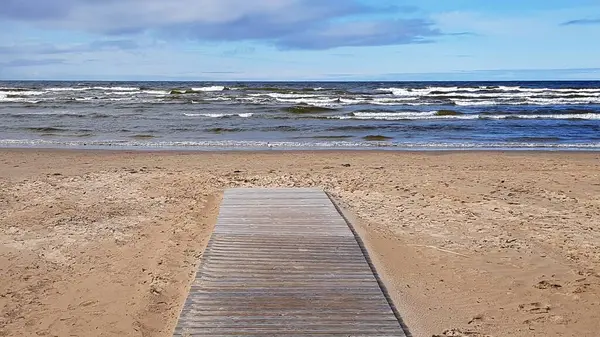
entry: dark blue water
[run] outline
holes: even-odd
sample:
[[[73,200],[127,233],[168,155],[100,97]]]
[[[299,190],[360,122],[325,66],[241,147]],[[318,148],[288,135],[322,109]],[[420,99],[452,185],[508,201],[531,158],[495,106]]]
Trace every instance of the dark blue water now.
[[[0,147],[54,147],[200,149],[311,148],[461,149],[600,149],[600,82],[580,81],[576,82],[343,82],[244,83],[188,82],[0,82]]]

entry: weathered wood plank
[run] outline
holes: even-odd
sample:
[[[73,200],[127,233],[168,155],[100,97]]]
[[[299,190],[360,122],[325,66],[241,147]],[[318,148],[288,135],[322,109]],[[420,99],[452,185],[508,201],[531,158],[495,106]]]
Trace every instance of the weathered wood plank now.
[[[326,194],[318,189],[232,189],[226,190],[216,226],[179,319],[174,336],[368,336],[372,337],[395,336],[406,336],[406,332],[381,288],[377,278],[353,233]]]

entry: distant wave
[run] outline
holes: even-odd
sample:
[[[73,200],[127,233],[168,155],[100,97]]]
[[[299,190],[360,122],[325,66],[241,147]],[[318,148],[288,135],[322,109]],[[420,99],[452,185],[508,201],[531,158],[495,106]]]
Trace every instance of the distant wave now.
[[[6,90],[2,92],[0,92],[0,97],[5,96],[5,97],[16,96],[36,96],[41,95],[45,93],[44,91],[34,90]]]
[[[526,94],[530,95],[535,94],[559,94],[563,95],[571,93],[575,94],[582,93],[600,95],[600,88],[525,88],[518,86],[508,86],[488,87],[484,86],[474,87],[459,87],[455,86],[451,87],[445,87],[440,87],[413,88],[407,87],[400,87],[380,88],[375,90],[377,91],[390,93],[396,96],[413,96],[436,95],[442,95],[451,93],[472,94],[476,93],[482,95],[489,95],[522,94]]]
[[[4,92],[0,92],[0,103],[19,103],[36,104],[40,102],[40,100],[36,98],[35,99],[31,99],[27,96],[20,93],[18,94],[12,94]]]
[[[251,94],[247,97],[238,99],[257,104],[268,104],[274,102],[290,104],[305,104],[322,107],[336,108],[337,107],[355,105],[371,105],[392,106],[405,105],[409,106],[430,105],[486,106],[505,105],[587,105],[600,104],[600,95],[587,97],[583,96],[571,97],[549,97],[543,96],[539,97],[511,96],[483,96],[439,96],[418,96],[378,97],[364,96],[360,95],[339,97],[310,94],[299,94],[269,93],[267,94]],[[228,98],[223,98],[223,100],[228,100]]]
[[[92,89],[91,87],[52,87],[50,88],[45,88],[45,90],[50,91],[58,92],[69,91],[84,91]]]
[[[450,99],[454,104],[460,106],[485,106],[508,105],[578,105],[591,105],[600,104],[600,97],[596,98],[550,98],[552,99],[544,98],[530,98],[532,97],[518,101],[494,100]]]
[[[492,119],[500,120],[507,119],[540,119],[589,120],[600,120],[600,113],[572,114],[501,114],[497,115],[485,114],[442,114],[438,111],[432,111],[428,112],[399,112],[395,113],[391,112],[384,113],[370,112],[355,112],[349,115],[337,116],[329,116],[324,118],[331,119],[350,120],[354,119],[359,120],[448,120],[463,120]]]
[[[157,95],[161,96],[170,94],[169,93],[169,91],[165,90],[153,90],[147,89],[139,91],[144,94]]]
[[[93,87],[89,89],[96,90],[116,91],[130,91],[128,92],[135,91],[140,91],[140,88],[136,87],[124,87],[118,86],[112,87],[108,87],[96,86],[98,87]]]
[[[208,92],[216,92],[225,90],[227,88],[224,86],[208,86],[206,87],[202,87],[192,88],[193,91]]]
[[[566,105],[577,104],[600,104],[600,88],[524,88],[516,86],[480,87],[455,87],[448,87],[406,88],[401,87],[381,88],[375,91],[387,93],[391,93],[394,99],[403,99],[408,102],[415,101],[413,102],[426,103],[422,101],[435,99],[442,100],[448,100],[459,106],[514,105],[557,105],[562,104]],[[388,102],[395,102],[391,100]]]
[[[173,89],[166,87],[173,84],[162,84],[155,87],[148,85],[95,85],[63,87],[58,86],[46,87],[38,85],[25,89],[21,83],[13,88],[5,86],[0,88],[0,102],[19,103],[38,103],[48,101],[70,101],[95,103],[106,102],[126,102],[144,99],[143,103],[168,104],[176,104],[189,103],[189,94],[198,102],[231,103],[261,105],[284,104],[304,104],[327,108],[339,108],[362,105],[383,106],[459,106],[472,107],[529,105],[534,106],[565,105],[600,105],[600,88],[529,88],[517,86],[436,86],[412,88],[411,87],[363,88],[356,90],[340,87],[325,88],[321,87],[289,86],[260,87],[240,86],[240,88],[232,88],[221,85],[213,85],[194,87],[190,89]]]

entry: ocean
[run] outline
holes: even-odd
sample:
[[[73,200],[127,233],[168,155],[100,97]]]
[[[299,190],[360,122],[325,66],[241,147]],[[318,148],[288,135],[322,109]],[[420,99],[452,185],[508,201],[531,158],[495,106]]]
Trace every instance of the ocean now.
[[[11,147],[204,150],[251,149],[341,149],[450,150],[489,149],[518,150],[600,150],[600,81],[522,82],[225,82],[68,82],[0,81],[0,147]]]

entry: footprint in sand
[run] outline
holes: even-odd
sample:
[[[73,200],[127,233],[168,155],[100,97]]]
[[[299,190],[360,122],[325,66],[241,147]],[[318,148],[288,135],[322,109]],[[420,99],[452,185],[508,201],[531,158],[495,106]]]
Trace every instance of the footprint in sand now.
[[[547,289],[557,289],[562,288],[562,285],[557,283],[545,280],[543,280],[534,285],[535,288],[544,290]]]
[[[545,314],[549,313],[550,309],[551,309],[549,305],[542,305],[542,304],[538,302],[534,302],[532,303],[519,305],[519,310],[535,314]]]

